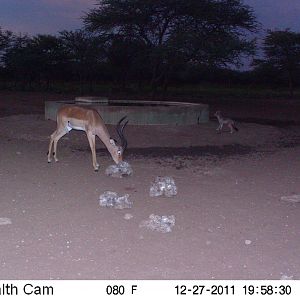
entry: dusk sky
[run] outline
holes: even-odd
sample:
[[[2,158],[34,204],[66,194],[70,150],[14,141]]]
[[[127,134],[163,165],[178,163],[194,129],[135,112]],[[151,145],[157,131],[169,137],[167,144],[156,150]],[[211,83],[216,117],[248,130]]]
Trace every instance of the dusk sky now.
[[[44,33],[54,34],[62,30],[72,30],[80,28],[82,25],[81,17],[92,8],[97,1],[95,0],[0,0],[0,27],[5,30],[11,30],[15,32],[27,33],[31,34]],[[254,8],[258,21],[262,23],[264,29],[284,29],[289,28],[295,31],[300,31],[300,0],[244,0],[244,3],[249,5]]]

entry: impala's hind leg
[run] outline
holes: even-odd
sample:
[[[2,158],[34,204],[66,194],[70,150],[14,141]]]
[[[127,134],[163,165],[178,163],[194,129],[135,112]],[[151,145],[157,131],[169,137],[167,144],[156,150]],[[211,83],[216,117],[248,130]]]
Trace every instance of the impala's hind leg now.
[[[68,134],[68,129],[66,128],[62,128],[61,130],[57,130],[53,135],[54,148],[53,152],[54,150],[53,154],[55,162],[58,162],[57,155],[57,144],[60,138],[64,136],[67,132]]]

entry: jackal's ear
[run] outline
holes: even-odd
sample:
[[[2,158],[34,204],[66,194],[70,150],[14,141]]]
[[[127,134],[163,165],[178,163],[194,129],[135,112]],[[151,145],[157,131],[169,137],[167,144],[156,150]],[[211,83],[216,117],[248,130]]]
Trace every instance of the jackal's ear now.
[[[110,143],[114,146],[116,146],[116,141],[114,139],[110,138]]]

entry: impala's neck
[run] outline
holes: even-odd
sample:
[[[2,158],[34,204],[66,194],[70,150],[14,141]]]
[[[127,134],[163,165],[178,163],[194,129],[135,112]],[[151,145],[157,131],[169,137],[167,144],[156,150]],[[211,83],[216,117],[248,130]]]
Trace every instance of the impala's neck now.
[[[114,158],[114,156],[113,154],[116,146],[112,144],[111,145],[110,139],[111,139],[107,130],[106,130],[101,129],[96,131],[96,135],[99,137],[106,147],[108,151],[109,151],[113,158]]]

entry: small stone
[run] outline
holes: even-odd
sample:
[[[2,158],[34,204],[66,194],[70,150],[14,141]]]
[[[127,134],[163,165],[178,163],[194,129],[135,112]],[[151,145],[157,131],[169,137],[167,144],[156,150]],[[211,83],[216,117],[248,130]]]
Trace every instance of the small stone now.
[[[293,276],[290,276],[283,274],[280,279],[281,280],[293,280]]]
[[[299,203],[300,201],[300,195],[290,195],[288,196],[283,196],[280,198],[282,202],[283,201],[293,203]]]
[[[133,218],[133,215],[128,213],[127,212],[124,216],[125,221],[126,220],[129,220]]]
[[[0,218],[0,225],[7,225],[12,224],[11,219],[7,218]]]

